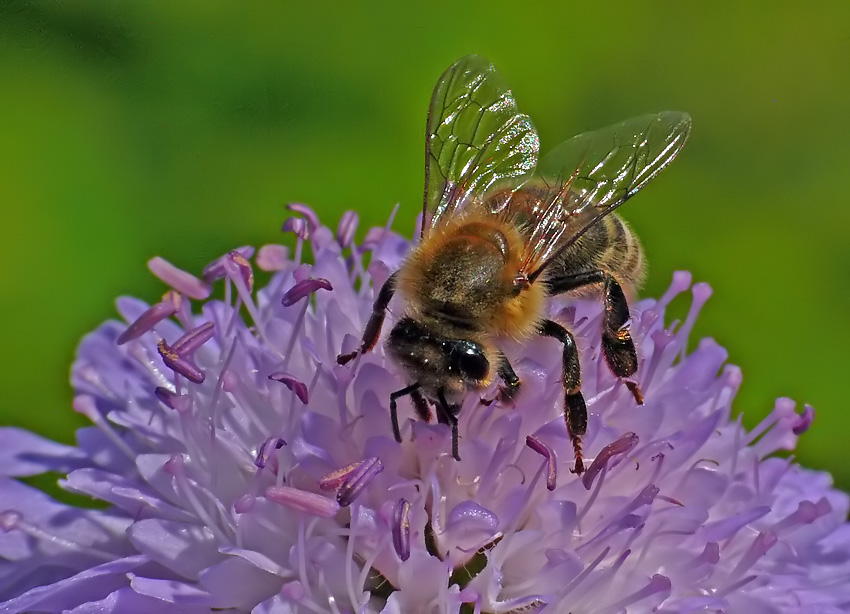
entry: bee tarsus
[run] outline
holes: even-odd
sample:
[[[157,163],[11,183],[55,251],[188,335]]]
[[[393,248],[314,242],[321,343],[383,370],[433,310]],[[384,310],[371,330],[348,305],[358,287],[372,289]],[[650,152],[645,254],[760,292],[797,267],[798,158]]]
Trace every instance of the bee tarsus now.
[[[581,392],[581,377],[578,351],[573,335],[565,328],[556,322],[547,319],[541,324],[539,333],[544,336],[555,338],[563,344],[562,365],[562,383],[565,393],[564,400],[564,416],[568,432],[573,445],[575,456],[575,464],[574,473],[581,474],[584,470],[582,451],[582,438],[585,434],[587,429],[587,410],[585,401]]]
[[[395,292],[396,286],[396,273],[393,273],[383,284],[373,304],[373,309],[363,334],[361,344],[358,349],[350,353],[338,355],[337,360],[338,364],[343,365],[354,359],[357,355],[365,353],[373,349],[379,338],[385,317],[387,308]]]

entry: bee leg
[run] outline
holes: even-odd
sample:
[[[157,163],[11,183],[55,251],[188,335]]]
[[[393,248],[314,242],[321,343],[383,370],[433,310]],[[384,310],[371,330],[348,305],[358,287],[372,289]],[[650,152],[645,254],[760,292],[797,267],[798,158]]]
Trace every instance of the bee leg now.
[[[385,317],[386,310],[394,294],[396,287],[396,273],[393,273],[386,281],[381,288],[373,304],[372,314],[369,319],[363,334],[361,345],[358,349],[350,353],[338,355],[337,360],[338,364],[343,365],[354,359],[357,355],[365,353],[373,349],[378,340]]]
[[[567,429],[573,445],[575,457],[575,464],[574,473],[579,474],[584,473],[584,467],[582,451],[582,438],[587,429],[587,410],[585,401],[580,391],[581,381],[579,358],[574,336],[560,324],[550,320],[544,320],[539,329],[541,335],[555,338],[563,343],[562,370],[562,381],[565,392],[565,398],[564,413]]]
[[[390,394],[390,410],[392,427],[395,440],[400,444],[402,441],[398,420],[397,407],[397,399],[409,395],[413,397],[415,406],[419,415],[420,409],[418,403],[418,399],[424,399],[419,392],[420,385],[415,383]]]
[[[459,450],[458,419],[456,414],[459,408],[448,403],[442,390],[438,391],[438,400],[437,407],[438,421],[450,425],[452,434],[452,455],[455,460],[460,461]]]
[[[619,283],[612,275],[601,270],[593,270],[548,281],[551,295],[564,293],[583,286],[599,283],[603,284],[603,294],[605,309],[603,317],[602,348],[605,360],[612,372],[619,378],[630,378],[637,370],[638,364],[635,346],[627,326],[630,316],[627,300]],[[629,381],[625,382],[638,404],[643,404],[643,396],[636,383]]]
[[[499,363],[497,369],[497,373],[505,385],[499,387],[498,391],[495,398],[491,399],[482,398],[481,403],[487,406],[491,405],[495,400],[504,403],[512,401],[520,389],[521,381],[516,374],[506,356],[501,352],[499,352]]]

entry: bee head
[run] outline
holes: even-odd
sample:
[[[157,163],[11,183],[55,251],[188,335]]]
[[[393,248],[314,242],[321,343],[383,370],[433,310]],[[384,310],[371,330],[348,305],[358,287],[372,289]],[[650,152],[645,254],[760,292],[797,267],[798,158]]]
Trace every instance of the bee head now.
[[[490,364],[484,346],[472,340],[443,337],[430,328],[408,317],[400,319],[394,326],[387,342],[387,349],[392,356],[408,373],[412,381],[418,382],[424,389],[434,392],[442,389],[446,394],[457,395],[469,389],[476,389],[486,386],[490,380]]]

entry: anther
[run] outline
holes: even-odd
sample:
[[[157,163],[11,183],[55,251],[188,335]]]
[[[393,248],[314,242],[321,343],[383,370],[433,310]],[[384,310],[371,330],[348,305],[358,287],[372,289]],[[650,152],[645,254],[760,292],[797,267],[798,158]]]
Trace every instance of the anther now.
[[[338,244],[343,248],[350,246],[358,225],[358,215],[353,211],[346,211],[342,216],[337,230],[336,237]]]
[[[282,448],[286,443],[283,439],[274,437],[269,437],[261,444],[254,461],[255,466],[262,470],[272,457],[274,451]]]
[[[281,301],[282,306],[288,307],[293,305],[302,299],[313,294],[320,289],[328,290],[329,291],[333,289],[331,284],[327,279],[321,278],[315,279],[305,279],[298,282],[285,293]]]
[[[210,321],[187,332],[176,341],[172,347],[163,340],[158,341],[158,351],[167,366],[193,383],[200,384],[204,382],[206,376],[194,363],[192,359],[195,351],[208,340],[212,337],[214,326]]]
[[[410,556],[410,526],[409,515],[411,504],[402,497],[396,503],[393,510],[393,517],[392,536],[394,549],[401,560],[406,561]]]
[[[268,500],[292,509],[318,517],[331,518],[339,511],[339,505],[335,500],[310,492],[282,485],[266,487],[265,496]]]
[[[150,330],[157,324],[163,320],[175,314],[179,308],[181,297],[176,292],[170,291],[163,296],[163,300],[151,306],[122,332],[116,340],[117,345],[121,345],[139,337]]]
[[[607,465],[608,461],[616,456],[627,454],[637,446],[639,439],[635,433],[629,432],[618,439],[604,447],[596,457],[582,477],[582,482],[586,489],[590,490],[597,474]]]
[[[545,458],[547,462],[547,490],[554,491],[556,487],[556,460],[554,452],[550,447],[533,436],[527,436],[526,441],[527,446]]]
[[[155,257],[148,262],[149,270],[162,281],[180,293],[193,299],[200,300],[204,300],[210,296],[211,288],[208,284],[191,274],[176,267],[161,257]]]
[[[284,384],[289,390],[295,393],[295,394],[304,405],[308,405],[308,393],[307,386],[302,382],[290,374],[283,372],[274,372],[267,377],[271,380],[276,381]]]
[[[378,457],[371,457],[360,464],[341,485],[337,493],[337,501],[341,507],[346,507],[352,503],[374,477],[378,475],[384,468],[382,463]]]

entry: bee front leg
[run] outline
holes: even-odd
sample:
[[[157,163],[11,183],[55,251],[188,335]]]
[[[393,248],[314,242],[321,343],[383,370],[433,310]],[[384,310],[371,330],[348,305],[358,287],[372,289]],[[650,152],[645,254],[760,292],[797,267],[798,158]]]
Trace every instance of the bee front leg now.
[[[397,400],[402,397],[412,395],[417,412],[421,416],[420,401],[425,402],[424,398],[419,390],[420,386],[417,382],[404,388],[390,394],[390,410],[392,427],[395,440],[400,444],[402,441],[398,419],[397,406]],[[427,421],[427,413],[425,418]]]
[[[499,388],[495,398],[491,399],[481,398],[481,403],[487,406],[491,405],[494,401],[505,402],[509,402],[513,400],[521,387],[521,381],[516,374],[506,356],[501,352],[499,352],[499,360],[497,372],[503,383]]]
[[[455,460],[460,461],[459,450],[458,418],[457,417],[458,406],[453,406],[448,403],[442,390],[438,391],[437,413],[439,422],[449,424],[451,428],[452,436],[452,455]]]
[[[378,340],[385,317],[387,308],[394,294],[396,287],[396,273],[393,273],[386,281],[381,288],[373,305],[372,313],[364,331],[360,347],[355,351],[345,354],[338,355],[337,360],[338,364],[343,365],[354,359],[357,355],[365,353],[373,349]]]
[[[582,439],[587,429],[587,410],[585,401],[580,391],[581,381],[579,358],[574,336],[560,324],[550,320],[544,320],[539,329],[541,335],[555,338],[563,343],[562,368],[562,381],[565,392],[564,413],[567,429],[573,445],[575,457],[575,464],[574,473],[579,474],[584,473],[584,467],[582,451]]]
[[[602,348],[605,360],[614,375],[623,379],[631,377],[637,370],[638,364],[635,346],[627,326],[630,316],[627,300],[619,283],[611,274],[601,270],[595,270],[553,279],[549,281],[550,295],[562,294],[583,286],[601,283],[603,287],[603,295],[605,310],[603,315]],[[635,382],[627,381],[626,384],[638,404],[643,404],[643,395]]]

